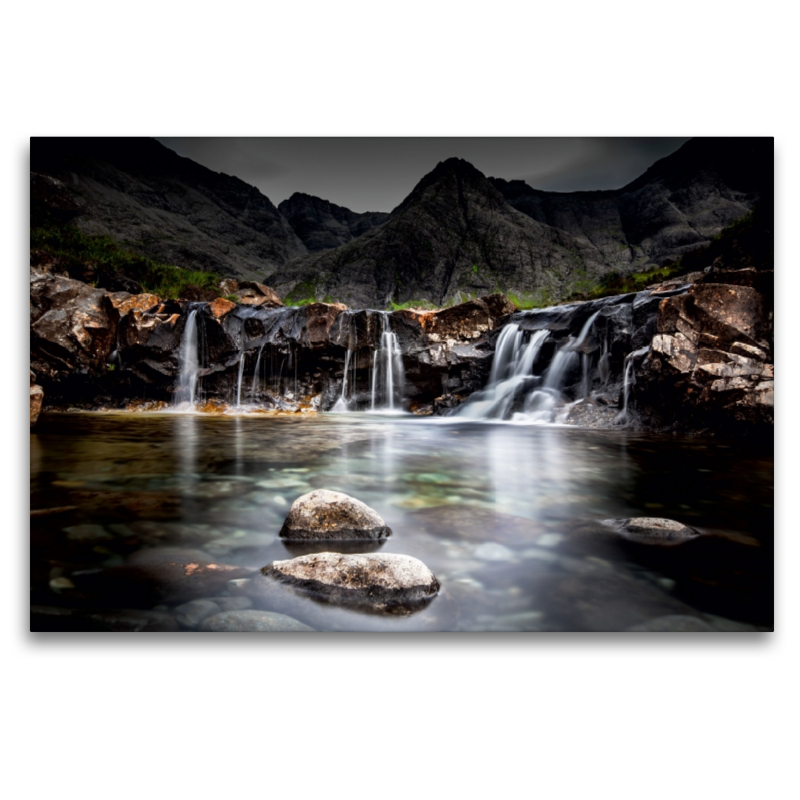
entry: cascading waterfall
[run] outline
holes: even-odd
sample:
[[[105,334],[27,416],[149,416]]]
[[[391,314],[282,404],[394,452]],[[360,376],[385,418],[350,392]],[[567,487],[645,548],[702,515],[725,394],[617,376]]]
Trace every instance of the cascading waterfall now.
[[[468,401],[454,412],[454,416],[472,419],[493,419],[535,422],[551,422],[557,407],[565,402],[564,392],[572,375],[580,368],[581,379],[578,386],[576,402],[590,396],[592,383],[591,356],[584,347],[600,311],[599,309],[586,320],[577,337],[571,336],[557,349],[544,372],[538,376],[532,371],[542,346],[551,337],[551,331],[544,329],[536,331],[527,338],[519,323],[512,322],[505,326],[499,337],[487,387],[471,396]]]
[[[370,407],[372,411],[383,409],[392,411],[401,410],[405,379],[402,361],[402,355],[396,334],[390,329],[388,312],[375,312],[380,320],[380,336],[379,343],[373,354],[371,389],[371,402]]]
[[[178,385],[175,395],[175,405],[182,408],[195,406],[196,391],[200,368],[198,327],[197,322],[197,315],[200,307],[190,308],[182,336],[178,355],[179,367],[179,378]]]
[[[244,361],[245,351],[243,345],[240,354],[238,376],[237,382],[236,405],[237,408],[241,407],[241,390],[244,367]]]
[[[259,349],[253,376],[253,380],[250,393],[251,397],[251,402],[255,397],[255,396],[259,374],[259,370],[263,351],[266,342],[261,345]]]

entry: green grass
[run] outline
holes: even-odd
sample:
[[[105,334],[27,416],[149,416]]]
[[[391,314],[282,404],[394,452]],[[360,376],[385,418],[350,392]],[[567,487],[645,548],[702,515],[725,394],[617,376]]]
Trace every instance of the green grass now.
[[[107,236],[95,236],[84,234],[72,225],[44,224],[30,228],[30,249],[42,250],[57,257],[61,266],[71,274],[88,271],[98,276],[95,283],[102,282],[102,276],[130,278],[141,285],[144,291],[155,294],[163,299],[176,299],[200,295],[219,295],[218,284],[221,277],[214,273],[198,270],[189,270],[159,262],[126,249]]]
[[[441,307],[424,299],[422,300],[413,300],[402,303],[398,303],[390,302],[389,308],[386,310],[397,311],[409,309],[432,310],[436,310]]]

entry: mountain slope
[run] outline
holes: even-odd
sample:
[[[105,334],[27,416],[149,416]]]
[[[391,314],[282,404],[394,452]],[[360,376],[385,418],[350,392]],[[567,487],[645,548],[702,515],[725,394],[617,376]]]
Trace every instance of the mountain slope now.
[[[448,159],[426,175],[384,224],[332,251],[300,259],[270,278],[272,285],[295,296],[300,292],[311,293],[318,299],[327,294],[351,305],[375,305],[382,307],[391,302],[405,302],[423,298],[439,304],[461,293],[487,293],[497,288],[512,289],[522,292],[558,293],[572,272],[603,267],[588,248],[581,248],[569,234],[536,221],[511,207],[478,169],[461,159]]]
[[[50,176],[62,181],[78,209],[74,224],[84,233],[108,235],[131,250],[166,263],[189,268],[210,270],[236,277],[259,279],[308,251],[278,209],[255,188],[237,178],[217,173],[177,154],[150,138],[31,138],[31,173]]]
[[[669,157],[662,159],[631,184],[616,191],[561,193],[536,191],[523,182],[488,179],[464,160],[448,159],[426,175],[385,223],[335,250],[301,258],[271,276],[270,283],[296,300],[329,296],[354,305],[385,305],[423,299],[439,304],[472,294],[498,290],[518,294],[531,303],[554,302],[574,292],[585,291],[610,272],[628,273],[668,262],[705,245],[726,226],[750,212],[761,195],[772,195],[772,138],[755,139],[693,139]]]
[[[358,213],[311,195],[296,192],[288,199],[280,203],[278,208],[310,252],[316,252],[337,247],[350,241],[387,220],[390,214],[383,212],[370,212]]]

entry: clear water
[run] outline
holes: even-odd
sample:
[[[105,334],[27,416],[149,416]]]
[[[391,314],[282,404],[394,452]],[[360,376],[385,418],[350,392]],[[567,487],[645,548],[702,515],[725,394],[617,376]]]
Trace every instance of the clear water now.
[[[341,610],[298,598],[296,616],[320,630],[593,630],[624,630],[664,616],[693,616],[721,629],[772,627],[773,455],[731,442],[559,427],[350,414],[310,416],[88,413],[44,414],[31,435],[31,510],[66,509],[31,517],[31,580],[33,605],[76,609],[75,614],[134,607],[171,612],[180,601],[159,596],[158,573],[143,577],[150,595],[116,580],[119,568],[156,553],[252,569],[300,554],[276,537],[290,505],[299,496],[318,487],[347,492],[375,508],[394,532],[381,551],[416,556],[429,566],[442,583],[442,592],[426,609],[406,618],[387,618]],[[666,516],[697,528],[704,536],[674,548],[635,545],[604,534],[599,520],[632,516]],[[191,597],[225,595],[219,583]]]

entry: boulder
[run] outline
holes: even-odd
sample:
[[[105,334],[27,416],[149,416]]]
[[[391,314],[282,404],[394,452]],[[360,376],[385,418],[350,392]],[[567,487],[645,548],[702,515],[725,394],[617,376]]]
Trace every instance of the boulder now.
[[[369,540],[382,539],[391,535],[391,531],[380,516],[366,504],[344,493],[320,489],[301,496],[292,505],[280,533],[281,538],[289,540],[345,540],[364,539]]]
[[[425,605],[436,596],[440,588],[439,582],[427,566],[413,557],[395,554],[369,554],[349,555],[325,552],[303,556],[291,560],[271,562],[261,570],[264,576],[323,602],[343,605],[373,612],[406,613]]]
[[[236,304],[224,298],[218,298],[209,304],[208,311],[213,318],[218,320],[221,319],[236,308]]]
[[[204,619],[200,626],[200,630],[206,632],[310,632],[314,629],[286,615],[274,612],[255,610],[236,610],[219,613]]]

